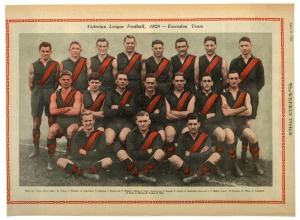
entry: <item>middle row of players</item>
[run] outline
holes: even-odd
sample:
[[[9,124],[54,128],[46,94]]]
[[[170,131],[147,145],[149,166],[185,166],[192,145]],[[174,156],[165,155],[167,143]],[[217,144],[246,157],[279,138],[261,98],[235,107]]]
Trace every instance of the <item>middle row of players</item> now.
[[[187,172],[189,168],[185,162],[174,156],[175,152],[175,137],[183,133],[196,129],[198,131],[200,125],[187,126],[186,119],[189,114],[196,112],[200,119],[201,123],[201,128],[209,134],[215,140],[216,152],[221,155],[224,150],[228,151],[230,160],[232,163],[232,172],[237,176],[243,175],[236,161],[236,137],[243,137],[249,140],[250,144],[250,151],[254,160],[254,166],[257,173],[263,176],[263,171],[259,164],[259,145],[255,134],[247,124],[247,121],[251,115],[252,109],[249,94],[238,89],[239,77],[239,73],[233,72],[228,74],[229,90],[224,94],[220,96],[211,90],[213,83],[211,76],[205,74],[201,78],[201,85],[203,89],[195,95],[183,88],[186,82],[183,73],[178,73],[174,74],[172,82],[175,90],[164,97],[156,93],[155,89],[157,85],[155,74],[149,74],[144,78],[145,93],[137,96],[131,91],[127,89],[128,83],[127,75],[122,72],[118,73],[115,81],[116,85],[116,89],[109,92],[106,95],[100,91],[101,83],[101,76],[97,73],[90,74],[89,81],[90,90],[85,92],[81,96],[80,92],[76,92],[71,88],[72,78],[72,73],[68,71],[62,71],[59,76],[59,81],[62,88],[51,96],[50,109],[51,114],[57,115],[57,120],[55,124],[50,127],[47,142],[49,156],[48,169],[53,169],[54,164],[53,157],[55,150],[55,139],[63,135],[70,139],[78,128],[81,130],[85,128],[80,128],[81,123],[78,115],[71,116],[66,114],[56,114],[58,108],[56,100],[60,93],[65,93],[67,98],[72,105],[67,107],[75,108],[79,108],[79,112],[86,114],[89,113],[93,115],[95,119],[95,128],[101,131],[105,131],[105,144],[108,151],[116,151],[115,140],[117,138],[123,147],[123,149],[127,149],[126,145],[130,138],[129,134],[136,124],[141,128],[147,126],[148,121],[142,122],[134,119],[137,112],[146,111],[149,115],[150,131],[157,131],[160,135],[161,139],[164,144],[164,151],[176,168],[182,170],[183,173]],[[210,154],[211,160],[206,161],[206,169],[208,163],[211,168],[216,166],[221,157],[216,156],[216,154]],[[202,135],[199,141],[198,133],[191,142],[194,143],[197,149],[195,152],[203,150],[197,142],[206,139]],[[156,161],[154,152],[147,150],[141,154],[151,154]],[[72,146],[69,143],[68,151],[70,155]],[[137,139],[132,139],[133,144]],[[72,98],[69,94],[73,94]],[[184,180],[189,182],[189,179]],[[194,179],[197,177],[190,177]]]

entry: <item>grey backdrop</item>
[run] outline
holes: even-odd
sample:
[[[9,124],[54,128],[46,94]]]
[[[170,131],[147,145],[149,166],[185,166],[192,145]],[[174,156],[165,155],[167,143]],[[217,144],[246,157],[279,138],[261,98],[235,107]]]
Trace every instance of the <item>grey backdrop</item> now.
[[[213,35],[217,37],[217,54],[221,56],[227,61],[229,66],[231,60],[239,55],[238,42],[241,37],[246,36],[250,37],[254,46],[252,51],[255,56],[261,59],[264,65],[265,73],[265,85],[259,94],[260,100],[257,119],[253,122],[253,128],[258,137],[261,149],[261,158],[271,160],[272,158],[272,114],[270,114],[272,107],[272,74],[280,74],[280,69],[276,72],[272,73],[272,35],[268,33],[196,33],[173,33],[157,34],[131,33],[136,37],[137,43],[136,51],[143,54],[147,58],[152,55],[151,42],[156,39],[162,40],[165,44],[164,56],[169,58],[177,52],[174,47],[175,40],[181,37],[185,37],[188,41],[190,48],[188,53],[199,56],[204,54],[203,41],[204,37],[208,35]],[[19,119],[20,124],[19,128],[20,142],[30,140],[32,136],[32,121],[30,105],[30,91],[28,87],[28,69],[31,63],[35,61],[39,58],[38,47],[42,41],[49,41],[52,45],[52,59],[61,61],[69,56],[68,50],[70,42],[75,40],[80,42],[83,50],[81,55],[85,57],[90,57],[97,54],[96,46],[96,39],[104,37],[109,41],[109,54],[115,56],[124,50],[123,43],[124,34],[90,33],[58,34],[39,34],[32,33],[28,34],[20,34],[19,43],[20,47],[19,56],[20,68],[19,73],[11,73],[14,74],[19,74],[19,111],[22,115]],[[41,144],[45,143],[47,136],[48,128],[47,119],[43,116],[41,130]]]

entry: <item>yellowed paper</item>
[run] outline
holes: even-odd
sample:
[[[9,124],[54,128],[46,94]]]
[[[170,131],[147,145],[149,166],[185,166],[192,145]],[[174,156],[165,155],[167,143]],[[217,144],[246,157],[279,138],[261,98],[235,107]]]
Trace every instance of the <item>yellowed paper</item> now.
[[[294,117],[293,107],[294,103],[294,22],[293,5],[131,5],[83,5],[79,6],[6,6],[6,58],[8,129],[7,151],[8,155],[7,192],[8,215],[260,215],[295,216]],[[180,37],[186,37],[189,43],[189,53],[199,56],[204,54],[203,43],[204,36],[211,35],[217,36],[218,46],[217,52],[229,62],[239,55],[238,40],[244,36],[249,36],[254,46],[253,53],[264,62],[266,84],[259,95],[260,101],[257,119],[253,122],[253,129],[257,133],[261,148],[261,158],[272,163],[271,181],[267,184],[252,186],[211,186],[200,187],[178,186],[162,186],[158,185],[149,187],[115,186],[47,186],[23,184],[19,174],[20,167],[27,164],[20,164],[20,148],[30,144],[32,119],[30,112],[30,92],[27,85],[28,69],[29,65],[38,58],[38,45],[44,40],[52,43],[53,51],[52,58],[60,62],[68,56],[69,43],[74,40],[80,41],[83,49],[83,56],[90,57],[96,54],[95,43],[98,38],[105,37],[109,42],[109,54],[115,56],[123,50],[123,38],[128,34],[135,35],[137,42],[136,50],[148,58],[152,55],[151,42],[155,39],[162,39],[165,44],[164,56],[168,58],[177,53],[174,47],[175,40]],[[44,116],[41,130],[45,141],[48,130],[46,119]]]

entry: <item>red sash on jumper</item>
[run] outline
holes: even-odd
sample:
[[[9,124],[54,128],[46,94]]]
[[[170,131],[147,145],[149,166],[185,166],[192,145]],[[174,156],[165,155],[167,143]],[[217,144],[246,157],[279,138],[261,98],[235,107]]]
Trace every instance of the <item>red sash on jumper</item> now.
[[[136,53],[136,55],[135,53],[129,63],[124,70],[124,73],[127,74],[129,73],[136,63],[141,56],[141,54]]]
[[[217,55],[216,55],[214,59],[212,60],[208,66],[205,71],[206,76],[207,75],[211,74],[212,71],[221,60],[221,57]]]
[[[127,102],[131,96],[132,94],[132,92],[130,91],[126,91],[126,92],[123,97],[119,104],[119,106],[124,106],[128,103]]]
[[[242,92],[238,98],[234,106],[233,105],[233,109],[239,108],[242,104],[242,103],[244,100],[246,96],[246,93],[244,92]]]
[[[56,66],[57,66],[58,62],[54,61],[48,68],[43,75],[37,84],[39,86],[43,85],[48,79],[51,75],[52,73],[52,72]]]
[[[155,108],[160,100],[163,96],[161,95],[157,95],[157,97],[156,95],[150,103],[146,111],[149,113],[152,113]]]
[[[169,59],[163,58],[163,60],[160,64],[158,68],[154,74],[156,77],[157,78],[161,75],[169,63],[171,61],[167,60]]]
[[[77,91],[78,90],[72,89],[67,96],[63,104],[63,107],[69,107],[69,105],[72,99],[75,95]]]
[[[256,65],[257,64],[260,62],[261,62],[261,60],[257,58],[252,59],[251,61],[243,71],[240,75],[240,78],[241,82],[244,80],[251,71]]]
[[[186,102],[188,98],[191,93],[191,92],[188,91],[184,93],[184,94],[180,100],[175,110],[177,111],[181,111],[181,110]]]
[[[109,65],[114,59],[114,57],[107,57],[103,62],[101,66],[99,67],[98,72],[99,74],[103,75],[105,71]]]
[[[184,63],[180,69],[179,72],[185,73],[185,72],[189,67],[192,63],[195,58],[195,56],[193,55],[189,55],[189,56]]]
[[[206,133],[202,133],[194,143],[190,150],[190,152],[194,153],[197,152],[198,152],[198,151],[201,146],[203,142],[209,135]]]
[[[218,97],[218,94],[213,94],[207,101],[204,106],[201,112],[201,114],[207,114],[207,113],[211,108],[215,102]]]
[[[89,109],[89,110],[94,111],[102,104],[104,100],[106,95],[102,93],[102,94],[99,95],[93,104]]]
[[[83,67],[86,62],[86,58],[82,57],[82,59],[81,57],[74,71],[72,79],[72,86],[76,81],[78,79]]]
[[[141,151],[143,151],[148,150],[151,146],[155,138],[158,134],[158,132],[156,131],[154,131],[150,133],[147,139],[144,143],[141,149]]]
[[[83,148],[83,149],[87,151],[88,150],[90,149],[95,142],[97,138],[98,138],[101,133],[103,133],[102,131],[96,130],[89,138],[86,144]]]

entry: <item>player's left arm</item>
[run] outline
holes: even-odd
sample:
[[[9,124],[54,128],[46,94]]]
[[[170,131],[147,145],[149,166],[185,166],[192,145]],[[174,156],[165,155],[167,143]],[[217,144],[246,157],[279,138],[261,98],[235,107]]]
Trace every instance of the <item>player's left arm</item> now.
[[[223,80],[222,87],[225,88],[228,86],[227,78],[228,72],[228,65],[226,60],[224,59],[222,59],[222,78]]]

